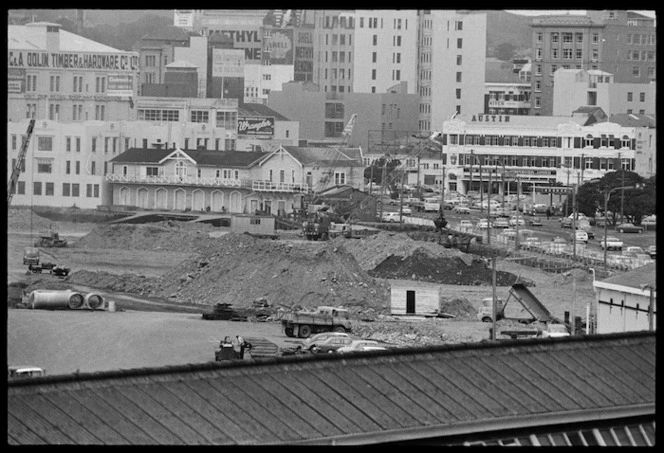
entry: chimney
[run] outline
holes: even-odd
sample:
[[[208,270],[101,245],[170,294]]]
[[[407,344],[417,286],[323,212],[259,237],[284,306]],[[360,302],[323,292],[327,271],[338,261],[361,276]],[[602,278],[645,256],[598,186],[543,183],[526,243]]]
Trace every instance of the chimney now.
[[[59,36],[60,24],[46,24],[46,50],[50,52],[60,52],[60,34]]]

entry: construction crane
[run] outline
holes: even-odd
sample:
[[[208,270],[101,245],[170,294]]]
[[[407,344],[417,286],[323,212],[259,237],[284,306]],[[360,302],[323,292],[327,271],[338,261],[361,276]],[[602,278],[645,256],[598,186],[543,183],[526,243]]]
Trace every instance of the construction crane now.
[[[17,159],[12,172],[8,185],[8,197],[7,201],[8,205],[10,204],[14,193],[16,189],[16,187],[21,170],[23,167],[28,148],[29,143],[32,135],[35,124],[35,118],[31,119],[27,130],[27,134],[25,139],[20,148]]]
[[[343,142],[344,147],[347,147],[353,131],[354,127],[358,114],[354,113],[356,114],[353,114],[344,128],[342,132]]]

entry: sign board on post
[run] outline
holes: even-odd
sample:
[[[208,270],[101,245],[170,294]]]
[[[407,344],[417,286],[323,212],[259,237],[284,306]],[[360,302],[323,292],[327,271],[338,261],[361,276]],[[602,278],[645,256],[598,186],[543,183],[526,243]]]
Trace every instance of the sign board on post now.
[[[238,135],[247,135],[265,137],[270,137],[274,135],[274,124],[275,122],[274,117],[238,117]]]
[[[110,96],[114,96],[133,97],[133,76],[124,74],[109,74],[108,77],[107,94]]]
[[[244,73],[245,51],[238,49],[213,49],[212,60],[212,77],[244,77]]]

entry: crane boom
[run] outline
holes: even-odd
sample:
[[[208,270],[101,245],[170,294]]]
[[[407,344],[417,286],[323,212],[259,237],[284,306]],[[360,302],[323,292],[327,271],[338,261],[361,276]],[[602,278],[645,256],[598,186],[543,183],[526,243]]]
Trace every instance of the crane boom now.
[[[9,206],[12,199],[14,191],[15,191],[19,176],[24,163],[27,152],[28,147],[35,124],[35,120],[33,117],[30,121],[28,126],[26,138],[22,144],[14,167],[8,184],[8,197],[7,202]]]

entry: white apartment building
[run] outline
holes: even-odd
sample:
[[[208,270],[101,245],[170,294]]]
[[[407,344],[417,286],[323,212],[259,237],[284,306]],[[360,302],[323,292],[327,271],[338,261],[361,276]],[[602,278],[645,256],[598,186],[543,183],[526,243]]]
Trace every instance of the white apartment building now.
[[[418,54],[417,39],[418,33],[418,17],[417,10],[355,10],[355,42],[352,55],[353,81],[352,86],[354,92],[369,93],[382,93],[402,81],[408,82],[408,93],[413,94],[417,92]]]
[[[421,35],[420,33],[418,90],[422,98],[420,110],[420,132],[439,130],[442,124],[456,112],[469,115],[483,112],[484,106],[486,47],[486,14],[449,10],[423,10],[420,16]]]

